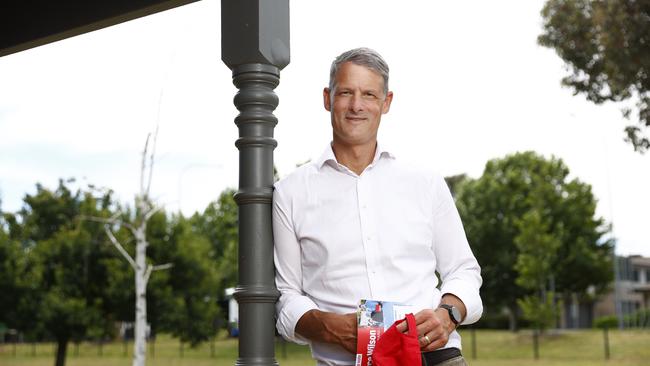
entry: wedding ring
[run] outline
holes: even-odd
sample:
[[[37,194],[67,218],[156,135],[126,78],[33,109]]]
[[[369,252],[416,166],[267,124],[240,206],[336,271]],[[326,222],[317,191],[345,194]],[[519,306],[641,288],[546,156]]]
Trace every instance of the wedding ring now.
[[[428,344],[432,343],[431,342],[428,336],[426,335],[425,334],[423,338],[426,339],[427,343]]]

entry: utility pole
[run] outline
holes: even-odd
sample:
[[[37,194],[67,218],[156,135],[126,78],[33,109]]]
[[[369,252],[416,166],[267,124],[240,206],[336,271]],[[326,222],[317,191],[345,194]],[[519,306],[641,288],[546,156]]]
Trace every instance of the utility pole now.
[[[278,104],[278,96],[273,92],[279,83],[280,72],[290,61],[289,34],[289,0],[221,0],[222,39],[222,60],[232,71],[234,85],[239,89],[233,102],[240,112],[234,120],[239,129],[239,137],[235,144],[240,151],[239,186],[235,199],[239,207],[239,282],[234,294],[239,304],[239,357],[235,365],[277,365],[274,353],[275,323],[275,304],[280,296],[274,281],[273,246],[271,210],[273,187],[273,151],[277,144],[273,137],[273,131],[277,121],[273,113]]]

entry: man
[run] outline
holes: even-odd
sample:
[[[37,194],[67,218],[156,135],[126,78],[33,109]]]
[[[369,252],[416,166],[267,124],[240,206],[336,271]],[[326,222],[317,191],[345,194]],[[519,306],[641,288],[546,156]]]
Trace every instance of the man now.
[[[361,298],[410,304],[419,310],[415,315],[421,350],[428,364],[465,365],[460,352],[460,337],[455,330],[457,324],[469,324],[478,320],[483,310],[479,290],[481,284],[480,269],[468,245],[460,219],[447,186],[441,176],[403,163],[376,141],[382,115],[388,113],[393,97],[388,88],[388,66],[379,54],[367,47],[344,52],[332,62],[329,86],[323,90],[324,107],[331,115],[333,139],[319,160],[302,166],[274,186],[273,223],[275,247],[276,283],[281,295],[277,305],[277,328],[286,339],[302,344],[310,344],[313,356],[320,365],[354,365],[356,349],[356,309]],[[441,286],[439,290],[436,270],[440,274]],[[404,322],[398,330],[407,331]]]

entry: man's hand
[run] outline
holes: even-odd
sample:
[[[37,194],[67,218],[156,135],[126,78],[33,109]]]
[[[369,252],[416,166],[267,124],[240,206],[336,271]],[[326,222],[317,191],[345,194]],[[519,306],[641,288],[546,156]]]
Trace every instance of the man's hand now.
[[[420,347],[422,352],[429,352],[443,347],[447,344],[450,334],[456,329],[456,325],[451,320],[449,313],[446,309],[439,308],[437,309],[426,309],[421,311],[414,315]],[[451,294],[443,295],[441,303],[450,304],[456,306],[459,310],[461,314],[461,318],[464,319],[466,312],[466,308],[459,298]],[[397,331],[406,332],[408,328],[406,321],[397,325]]]
[[[414,315],[421,352],[427,352],[435,350],[445,346],[449,339],[449,335],[455,330],[455,325],[450,319],[447,310],[443,309],[426,309],[419,312]],[[397,325],[397,331],[406,332],[408,328],[406,321]]]
[[[338,344],[351,353],[356,354],[357,338],[357,320],[356,313],[342,314],[338,314],[314,310],[310,310],[301,317],[296,326],[295,331],[300,335],[310,340],[315,341]]]

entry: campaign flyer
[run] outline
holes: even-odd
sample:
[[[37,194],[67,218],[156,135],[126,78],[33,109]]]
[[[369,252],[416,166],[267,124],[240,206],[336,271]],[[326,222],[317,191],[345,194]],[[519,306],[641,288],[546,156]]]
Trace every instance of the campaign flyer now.
[[[413,312],[413,307],[409,305],[386,301],[370,300],[361,300],[357,310],[357,352],[355,366],[372,366],[372,354],[378,340],[385,331],[397,320],[403,319],[407,313]]]

